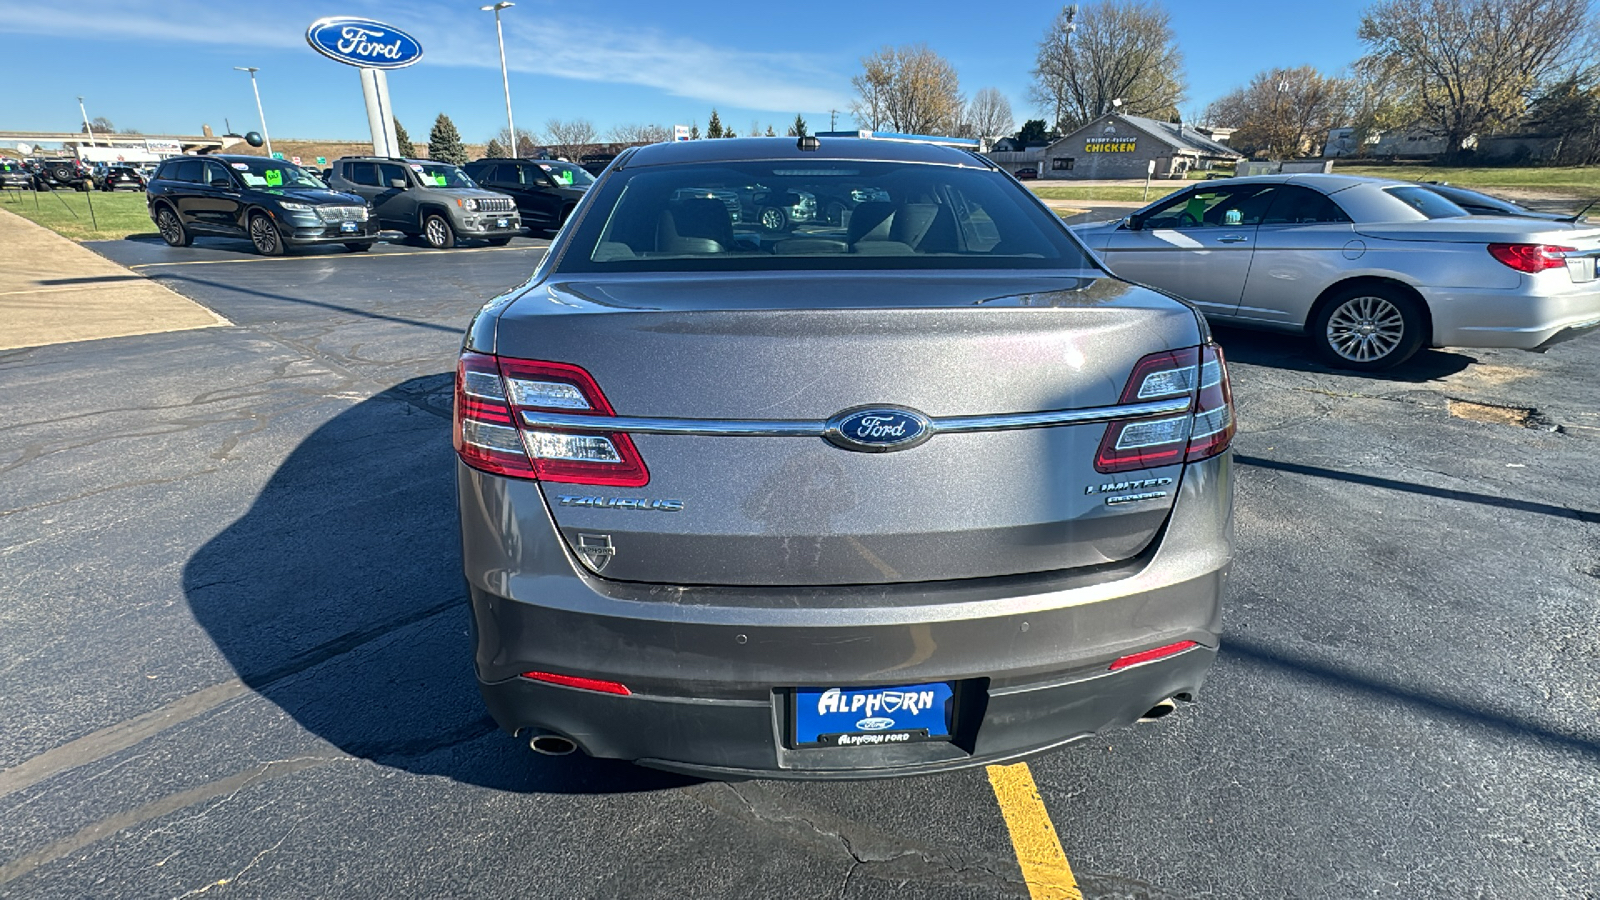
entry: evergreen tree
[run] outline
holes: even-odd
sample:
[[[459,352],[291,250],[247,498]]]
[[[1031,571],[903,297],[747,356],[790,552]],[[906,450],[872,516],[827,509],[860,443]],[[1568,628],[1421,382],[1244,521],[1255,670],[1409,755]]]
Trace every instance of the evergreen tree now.
[[[700,129],[697,122],[691,123],[690,134],[690,140],[698,140],[702,137]]]
[[[770,123],[766,129],[765,136],[771,137],[776,136],[774,128]]]
[[[712,109],[706,132],[707,139],[718,139],[723,137],[724,133],[720,118],[715,108]]]
[[[468,160],[457,128],[446,114],[440,113],[430,133],[428,146],[430,159],[460,165],[465,164]]]
[[[496,137],[487,144],[484,154],[486,158],[504,158],[508,155],[505,148]]]
[[[417,152],[405,128],[398,120],[393,120],[396,136],[398,153],[405,158],[416,158]]]
[[[804,137],[808,135],[808,125],[805,119],[801,115],[797,113],[793,124],[789,127],[788,136],[797,137]]]

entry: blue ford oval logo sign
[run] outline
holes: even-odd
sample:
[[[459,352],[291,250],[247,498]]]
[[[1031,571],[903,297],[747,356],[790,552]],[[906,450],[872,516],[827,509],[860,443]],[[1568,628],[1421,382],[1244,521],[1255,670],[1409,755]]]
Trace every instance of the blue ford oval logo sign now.
[[[346,17],[330,17],[317,20],[308,28],[306,39],[313,49],[338,62],[365,68],[393,69],[405,67],[417,62],[423,54],[420,42],[406,32],[383,23],[367,19]]]
[[[931,436],[931,426],[927,417],[913,410],[889,407],[871,407],[844,411],[829,420],[825,436],[831,442],[846,449],[867,452],[883,452],[905,449],[919,444]]]

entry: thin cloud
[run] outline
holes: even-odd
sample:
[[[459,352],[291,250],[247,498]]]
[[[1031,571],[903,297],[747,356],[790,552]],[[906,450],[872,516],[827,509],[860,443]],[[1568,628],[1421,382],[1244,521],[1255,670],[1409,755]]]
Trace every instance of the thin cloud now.
[[[531,9],[527,15],[505,16],[508,67],[520,73],[590,82],[638,86],[723,107],[787,113],[849,108],[849,97],[839,90],[844,76],[799,53],[760,53],[717,46],[695,39],[652,30],[618,30],[614,25],[582,22],[564,14],[558,26]],[[172,2],[156,9],[136,10],[122,0],[78,0],[70,17],[47,5],[19,6],[0,16],[0,32],[82,39],[93,38],[170,43],[291,49],[304,47],[304,29],[316,15],[278,12],[266,19],[244,14],[233,4]],[[452,27],[438,28],[440,10],[435,6],[397,1],[373,5],[362,11],[412,32],[424,43],[424,64],[469,68],[498,68],[499,58],[490,15],[463,24],[460,11],[451,11]]]

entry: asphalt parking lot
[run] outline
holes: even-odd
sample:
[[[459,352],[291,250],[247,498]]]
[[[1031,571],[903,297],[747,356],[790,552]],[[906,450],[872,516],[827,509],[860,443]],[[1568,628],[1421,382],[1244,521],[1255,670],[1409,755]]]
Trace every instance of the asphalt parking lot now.
[[[614,763],[539,756],[492,726],[473,686],[455,519],[449,416],[454,355],[465,323],[481,302],[527,277],[545,242],[520,238],[509,247],[438,251],[387,243],[364,255],[325,250],[266,260],[224,240],[180,250],[136,239],[88,246],[210,308],[233,326],[0,352],[0,677],[0,897],[370,896],[773,897],[1029,897],[1007,827],[983,770],[887,783],[703,783]],[[1199,702],[1153,724],[1099,736],[1029,763],[1084,898],[1598,898],[1600,881],[1600,337],[1563,344],[1543,356],[1505,351],[1427,351],[1383,379],[1331,373],[1292,339],[1224,330],[1242,427],[1236,446],[1238,555],[1225,608],[1225,646]]]

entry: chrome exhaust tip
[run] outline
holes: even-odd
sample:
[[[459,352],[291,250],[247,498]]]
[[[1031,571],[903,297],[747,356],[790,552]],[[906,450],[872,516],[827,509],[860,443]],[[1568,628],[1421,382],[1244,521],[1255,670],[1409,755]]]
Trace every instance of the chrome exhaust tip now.
[[[563,756],[572,754],[577,748],[576,743],[569,738],[558,734],[546,732],[537,732],[530,738],[529,745],[534,752],[549,756]]]
[[[1154,722],[1172,713],[1177,708],[1173,698],[1167,698],[1157,703],[1144,713],[1137,721],[1141,723],[1147,723]]]

